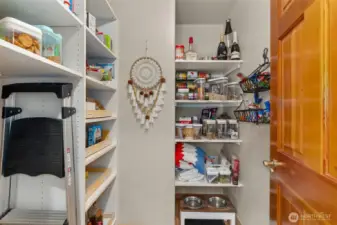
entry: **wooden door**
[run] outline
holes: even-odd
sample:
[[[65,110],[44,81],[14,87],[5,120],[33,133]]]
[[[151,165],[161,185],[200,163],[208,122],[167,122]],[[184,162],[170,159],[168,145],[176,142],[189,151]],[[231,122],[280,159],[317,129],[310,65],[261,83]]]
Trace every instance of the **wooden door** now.
[[[271,225],[286,225],[290,224],[309,225],[337,225],[337,41],[337,0],[271,0],[271,51],[272,59],[271,68],[272,72],[271,105],[272,114],[271,123],[271,158],[284,164],[275,168],[275,172],[271,173],[270,214]]]

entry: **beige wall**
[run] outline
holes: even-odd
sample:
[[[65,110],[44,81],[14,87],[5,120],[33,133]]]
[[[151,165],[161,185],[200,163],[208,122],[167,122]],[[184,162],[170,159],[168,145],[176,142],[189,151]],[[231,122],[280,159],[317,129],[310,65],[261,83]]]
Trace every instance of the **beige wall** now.
[[[175,0],[111,0],[119,20],[119,41],[120,45],[119,58],[120,62],[119,73],[119,112],[118,117],[119,123],[118,184],[119,193],[117,217],[119,224],[136,225],[174,225],[174,100],[174,74],[175,6]],[[145,43],[148,39],[149,55],[157,60],[160,64],[167,81],[167,87],[168,91],[165,97],[164,109],[160,114],[153,128],[146,132],[140,126],[133,115],[132,108],[128,101],[126,85],[129,77],[129,71],[132,64],[136,59],[145,55]]]

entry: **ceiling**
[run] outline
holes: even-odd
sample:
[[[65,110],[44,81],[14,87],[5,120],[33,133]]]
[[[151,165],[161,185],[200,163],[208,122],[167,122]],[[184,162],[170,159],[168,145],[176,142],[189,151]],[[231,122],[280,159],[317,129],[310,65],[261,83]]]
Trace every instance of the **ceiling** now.
[[[176,0],[176,24],[224,24],[226,20],[229,16],[230,11],[236,1],[237,0]]]

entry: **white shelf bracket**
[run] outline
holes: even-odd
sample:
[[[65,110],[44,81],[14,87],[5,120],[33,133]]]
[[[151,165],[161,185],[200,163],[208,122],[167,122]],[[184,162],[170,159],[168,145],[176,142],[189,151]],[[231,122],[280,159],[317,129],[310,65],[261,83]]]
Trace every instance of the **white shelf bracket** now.
[[[224,77],[227,77],[232,73],[237,70],[241,68],[241,64],[240,63],[235,67],[233,68],[224,75]]]

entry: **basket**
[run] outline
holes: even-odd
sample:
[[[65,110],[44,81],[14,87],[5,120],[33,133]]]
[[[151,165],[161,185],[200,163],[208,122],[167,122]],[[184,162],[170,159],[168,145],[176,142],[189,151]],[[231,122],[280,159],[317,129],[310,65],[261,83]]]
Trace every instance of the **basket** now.
[[[247,109],[245,110],[235,110],[234,113],[235,116],[238,121],[244,122],[263,123],[267,124],[270,123],[270,116],[268,115],[267,114],[264,109]]]
[[[254,93],[258,92],[269,91],[270,89],[270,73],[258,73],[260,74],[255,74],[252,76],[246,79],[241,81],[239,84],[244,93]]]

